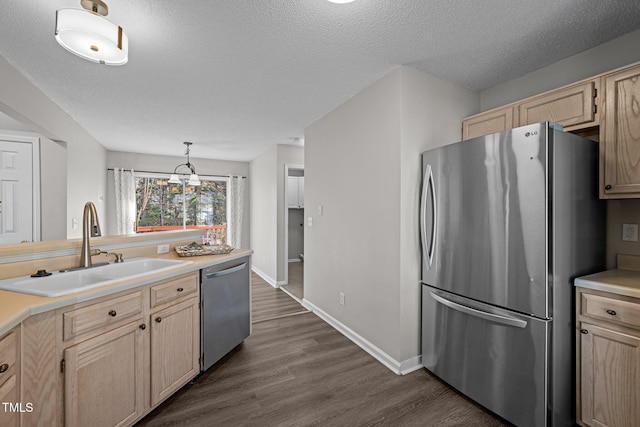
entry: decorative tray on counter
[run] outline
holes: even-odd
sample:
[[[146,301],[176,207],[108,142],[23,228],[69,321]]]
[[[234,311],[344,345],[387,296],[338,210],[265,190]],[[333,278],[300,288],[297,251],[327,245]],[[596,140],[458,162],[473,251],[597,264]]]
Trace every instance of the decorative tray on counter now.
[[[179,256],[183,257],[208,255],[227,254],[231,252],[234,248],[228,245],[205,245],[193,242],[188,245],[176,246],[175,249]]]

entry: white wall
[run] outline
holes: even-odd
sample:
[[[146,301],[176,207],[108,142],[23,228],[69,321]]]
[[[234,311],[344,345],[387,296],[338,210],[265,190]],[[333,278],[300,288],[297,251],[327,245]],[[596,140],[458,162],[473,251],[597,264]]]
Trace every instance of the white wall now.
[[[115,167],[143,171],[164,173],[171,174],[177,165],[185,163],[186,159],[184,156],[164,156],[124,152],[110,151],[107,154],[107,168],[111,169]],[[202,159],[191,157],[190,160],[199,175],[219,175],[228,176],[233,175],[246,176],[250,183],[249,172],[249,162],[244,162],[220,160]],[[116,231],[115,192],[113,178],[113,171],[108,171],[106,210],[106,229],[108,235],[114,235]],[[248,182],[245,188],[245,204],[243,220],[242,248],[249,248],[250,240],[250,199]],[[197,144],[191,147],[193,153],[197,149]]]
[[[481,109],[484,111],[510,103],[593,76],[640,61],[640,30],[623,36],[606,43],[520,77],[481,92]]]
[[[71,229],[72,218],[81,218],[84,204],[88,201],[94,201],[100,217],[104,217],[105,213],[104,199],[106,191],[106,150],[76,122],[4,59],[0,56],[0,111],[25,125],[29,129],[55,141],[65,141],[67,150],[67,203],[66,234],[67,238],[75,238],[83,236],[81,228]]]
[[[503,84],[481,92],[482,111],[489,109],[521,99],[601,73],[639,62],[640,58],[640,31],[636,31],[609,42]],[[621,253],[627,254],[640,255],[640,242],[622,242],[621,237],[622,223],[631,223],[635,224],[640,222],[640,202],[636,200],[607,200],[607,268],[614,268],[616,264],[616,254]]]
[[[254,252],[252,259],[253,268],[259,271],[261,275],[273,285],[276,285],[277,269],[277,246],[278,185],[277,181],[278,173],[277,169],[278,149],[275,145],[266,152],[250,162],[250,172],[251,179],[249,183],[251,208],[250,217],[250,247]]]
[[[305,217],[313,217],[313,226],[305,229],[305,300],[329,315],[383,352],[399,366],[408,361],[415,361],[419,353],[420,297],[419,228],[417,219],[421,170],[420,153],[426,149],[459,140],[461,119],[477,110],[479,105],[479,94],[407,67],[399,67],[305,129]],[[339,292],[345,292],[345,306],[339,304]],[[316,208],[323,205],[324,216],[318,216]]]

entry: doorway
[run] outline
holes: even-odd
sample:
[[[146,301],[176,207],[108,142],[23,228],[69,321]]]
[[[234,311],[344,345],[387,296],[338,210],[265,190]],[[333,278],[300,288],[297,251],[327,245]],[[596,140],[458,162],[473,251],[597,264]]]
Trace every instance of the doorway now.
[[[0,244],[10,244],[24,242],[38,241],[40,237],[39,198],[39,145],[37,139],[15,137],[0,135]]]
[[[286,264],[285,273],[285,284],[281,287],[293,297],[301,301],[304,297],[304,284],[303,280],[304,274],[304,167],[301,165],[285,165],[285,234],[284,238],[285,244],[283,256]]]

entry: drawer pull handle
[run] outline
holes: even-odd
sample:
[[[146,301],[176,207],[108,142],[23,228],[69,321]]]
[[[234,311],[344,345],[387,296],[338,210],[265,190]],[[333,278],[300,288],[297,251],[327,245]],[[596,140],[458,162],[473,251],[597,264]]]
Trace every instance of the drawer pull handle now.
[[[110,315],[108,316],[115,317],[116,317],[117,314],[115,310],[110,310],[108,314]]]
[[[579,331],[583,334],[588,334],[588,330],[584,329],[582,329]]]
[[[9,365],[5,363],[5,364],[0,365],[0,373],[4,373],[5,372],[9,369]]]
[[[179,288],[177,288],[177,292],[182,292],[185,290],[181,287]]]
[[[160,323],[162,321],[162,317],[158,317],[154,320],[158,323]]]
[[[617,313],[613,310],[606,310],[607,314],[612,315],[610,316],[615,316]]]
[[[611,190],[612,186],[610,185],[606,185],[605,188],[605,190]]]
[[[139,324],[139,328],[142,330],[145,330],[146,328],[146,324],[142,324],[140,326]]]

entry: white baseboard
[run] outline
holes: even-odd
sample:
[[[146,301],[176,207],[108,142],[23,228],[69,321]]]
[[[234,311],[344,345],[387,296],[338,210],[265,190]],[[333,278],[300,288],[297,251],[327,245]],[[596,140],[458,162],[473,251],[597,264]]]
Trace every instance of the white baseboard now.
[[[278,282],[265,273],[263,272],[254,265],[252,265],[252,270],[269,284],[275,288],[278,288],[279,286]]]
[[[408,360],[401,362],[397,361],[379,348],[333,317],[304,298],[301,303],[304,307],[311,311],[368,353],[392,371],[398,375],[404,375],[422,368],[421,360],[421,356],[417,356]]]

